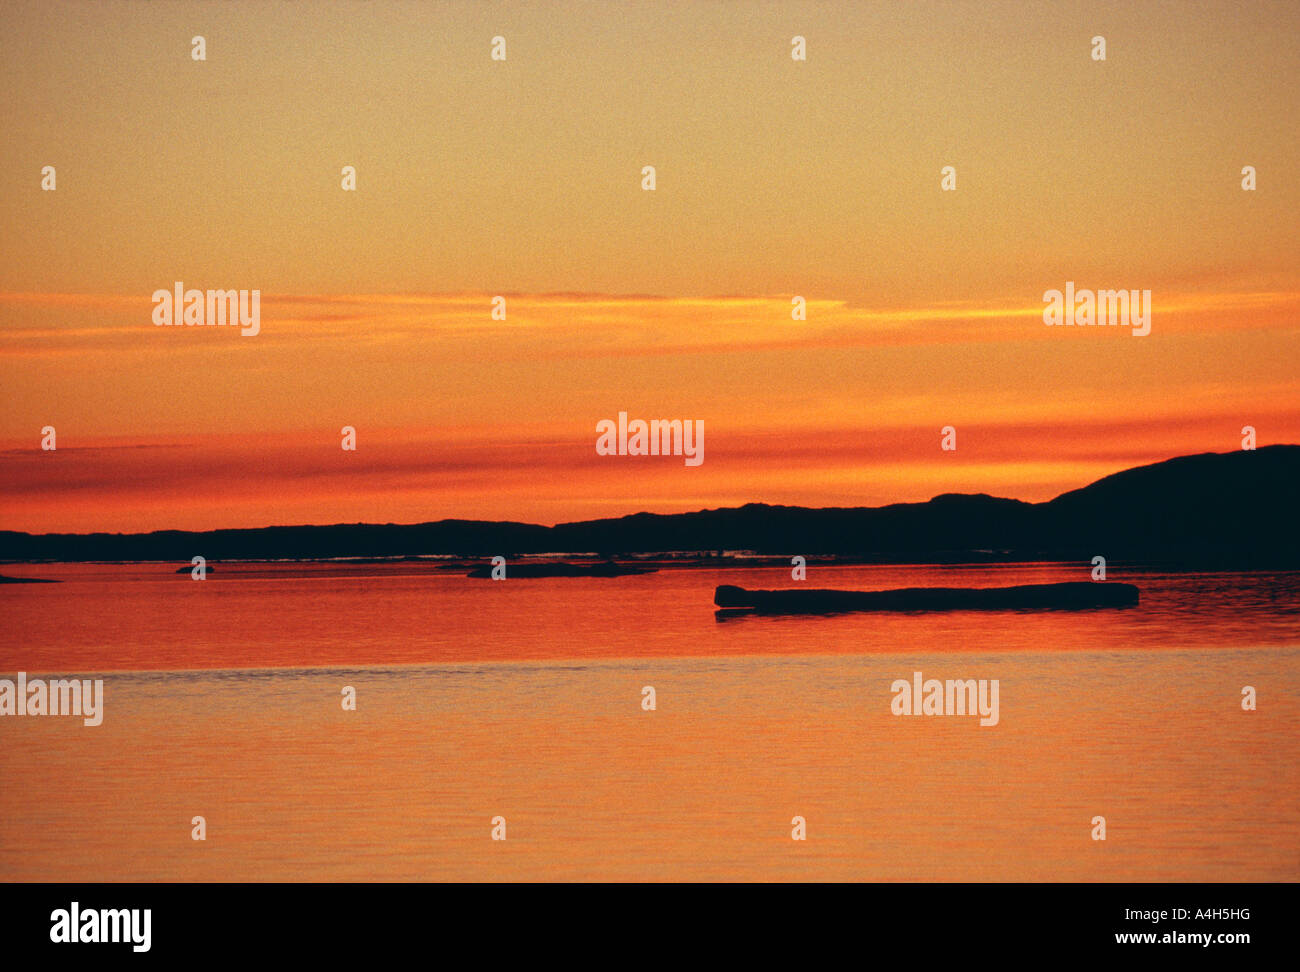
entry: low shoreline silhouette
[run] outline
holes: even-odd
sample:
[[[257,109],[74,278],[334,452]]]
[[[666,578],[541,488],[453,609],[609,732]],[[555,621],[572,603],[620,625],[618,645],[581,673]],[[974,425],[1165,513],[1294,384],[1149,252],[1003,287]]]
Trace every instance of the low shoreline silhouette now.
[[[491,556],[642,562],[653,555],[680,565],[725,562],[730,566],[788,563],[793,554],[834,563],[946,563],[1056,561],[1093,558],[1233,569],[1300,567],[1300,512],[1293,501],[1300,472],[1300,445],[1273,445],[1249,451],[1186,456],[1125,470],[1039,504],[978,494],[942,494],[926,502],[870,507],[813,508],[759,504],[678,514],[643,514],[546,526],[516,522],[449,519],[408,525],[366,523],[122,534],[35,534],[0,530],[0,563],[189,561],[197,554],[213,561],[393,560],[444,557],[475,567]],[[753,561],[735,557],[736,551],[754,555]]]
[[[933,587],[870,591],[812,589],[750,590],[732,585],[719,585],[715,592],[715,605],[729,614],[749,613],[791,615],[808,614],[821,615],[863,611],[917,612],[926,611],[987,610],[1075,610],[1134,607],[1139,604],[1139,589],[1133,584],[1082,581],[983,588],[955,588]]]

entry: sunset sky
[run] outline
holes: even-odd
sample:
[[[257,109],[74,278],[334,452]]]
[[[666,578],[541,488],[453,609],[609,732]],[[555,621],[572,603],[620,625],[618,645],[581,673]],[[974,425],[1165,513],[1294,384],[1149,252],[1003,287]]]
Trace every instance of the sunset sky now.
[[[475,517],[542,522],[764,502],[809,505],[875,505],[959,490],[1041,500],[1126,467],[1186,453],[1240,449],[1243,424],[1257,428],[1260,445],[1300,441],[1300,3],[901,3],[284,4],[4,3],[0,17],[0,529],[85,532]],[[152,325],[150,295],[179,281],[192,288],[261,289],[261,333]],[[618,415],[704,421],[706,461],[595,455],[596,423]],[[1152,329],[1044,327],[1043,292],[1066,285],[1152,291]],[[790,59],[791,36],[807,37],[808,61]],[[791,321],[791,295],[808,299],[808,320]],[[944,425],[958,428],[957,452],[939,450]],[[357,166],[357,192],[340,189],[342,166]],[[340,449],[342,426],[357,428],[357,452]],[[957,191],[939,191],[944,165],[956,167]],[[40,450],[42,427],[56,427],[58,451]],[[507,61],[490,60],[492,36],[506,37]],[[656,166],[656,191],[641,190],[641,166]],[[205,36],[207,61],[191,60],[191,36]],[[506,296],[507,320],[491,320],[492,296]],[[1257,168],[1258,189],[1242,191],[1242,166]],[[41,191],[44,165],[57,167],[57,190]],[[1107,60],[1090,58],[1092,36],[1106,37]]]

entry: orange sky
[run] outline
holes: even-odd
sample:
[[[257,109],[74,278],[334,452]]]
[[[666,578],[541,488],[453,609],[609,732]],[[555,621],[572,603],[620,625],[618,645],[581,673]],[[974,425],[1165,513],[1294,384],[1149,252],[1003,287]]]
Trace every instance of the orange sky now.
[[[963,490],[1041,500],[1121,468],[1184,453],[1238,449],[1243,424],[1259,429],[1259,444],[1300,441],[1300,195],[1295,184],[1300,8],[1292,4],[919,3],[852,4],[7,5],[0,34],[0,223],[0,529],[127,530],[474,517],[542,522],[763,501],[812,505],[877,504]],[[179,280],[192,287],[261,289],[262,333],[152,326],[150,294]],[[1044,327],[1042,293],[1066,284],[1153,291],[1152,333]],[[705,462],[595,455],[595,425],[618,414],[705,422]],[[790,61],[791,35],[808,37],[808,62]],[[958,452],[939,451],[942,426],[958,427]],[[939,192],[941,166],[957,167],[958,191]],[[207,36],[208,61],[189,59],[191,35]],[[40,191],[40,166],[57,166],[58,190]],[[343,164],[358,166],[358,191],[338,187]],[[790,320],[792,294],[808,298],[808,321]],[[341,426],[358,428],[357,452],[339,449]],[[1107,62],[1088,57],[1093,35],[1108,37]],[[58,451],[39,450],[43,426],[57,427]],[[495,34],[508,38],[504,64],[487,56]],[[1255,165],[1260,188],[1242,191],[1240,168]],[[640,169],[655,164],[659,188],[641,191]],[[491,296],[507,296],[507,320],[491,320]]]

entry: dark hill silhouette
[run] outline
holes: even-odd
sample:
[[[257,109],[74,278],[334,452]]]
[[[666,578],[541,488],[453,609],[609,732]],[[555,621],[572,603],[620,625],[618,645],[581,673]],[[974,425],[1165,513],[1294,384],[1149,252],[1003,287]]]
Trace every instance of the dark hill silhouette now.
[[[1247,559],[1270,558],[1290,552],[1292,562],[1300,561],[1300,513],[1295,506],[1300,480],[1300,446],[1271,446],[1252,451],[1186,456],[1113,474],[1081,489],[1065,493],[1043,506],[1043,534],[1061,545],[1087,536],[1099,550],[1113,550],[1116,557],[1140,556],[1151,550],[1176,559],[1221,558],[1234,555]]]
[[[748,504],[742,507],[673,515],[639,514],[623,518],[556,525],[553,529],[556,549],[616,552],[652,550],[751,550],[761,553],[797,553],[893,556],[994,549],[1023,545],[1032,535],[1028,527],[1032,504],[982,495],[945,495],[923,503],[899,504],[876,508],[809,508]]]
[[[1252,451],[1186,456],[1121,472],[1038,504],[984,495],[945,494],[928,501],[871,508],[807,508],[758,504],[674,515],[644,514],[543,527],[525,523],[449,520],[411,525],[363,524],[137,534],[38,535],[0,530],[0,561],[188,560],[197,553],[212,561],[235,559],[287,559],[394,557],[438,554],[468,557],[554,552],[586,552],[608,557],[649,552],[747,550],[769,554],[833,555],[879,561],[956,561],[976,559],[1087,559],[1099,554],[1111,559],[1174,561],[1190,565],[1253,567],[1300,565],[1300,513],[1294,504],[1300,466],[1300,445],[1276,445]]]

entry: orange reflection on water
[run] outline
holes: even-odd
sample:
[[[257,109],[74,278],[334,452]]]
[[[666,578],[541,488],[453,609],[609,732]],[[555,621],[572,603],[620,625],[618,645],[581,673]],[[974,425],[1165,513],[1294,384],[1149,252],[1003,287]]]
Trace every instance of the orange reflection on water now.
[[[760,586],[746,571],[681,570],[611,581],[473,581],[400,566],[345,571],[251,568],[245,580],[194,582],[140,567],[24,568],[69,577],[67,584],[7,589],[2,677],[18,671],[106,672],[104,725],[51,717],[0,718],[0,877],[9,880],[1224,880],[1300,879],[1300,836],[1294,811],[1300,734],[1294,611],[1276,594],[1296,583],[1294,575],[1123,575],[1149,592],[1137,612],[962,614],[714,621],[707,598],[720,578]],[[928,677],[999,679],[1000,724],[981,728],[976,718],[891,716],[891,682],[920,670]],[[1016,568],[840,568],[826,586],[895,586],[923,576],[955,583],[1067,576],[1078,567],[1045,565]],[[1260,711],[1240,710],[1244,684],[1259,689]],[[1092,816],[1107,817],[1108,840],[1090,840]],[[122,671],[144,656],[173,671]],[[207,818],[208,840],[189,839],[193,815]],[[789,839],[794,815],[807,818],[808,841]],[[507,818],[507,841],[490,840],[491,818]],[[358,690],[355,713],[338,704],[343,685]],[[657,710],[641,710],[642,686],[656,687]],[[1235,617],[1226,604],[1257,605]]]

